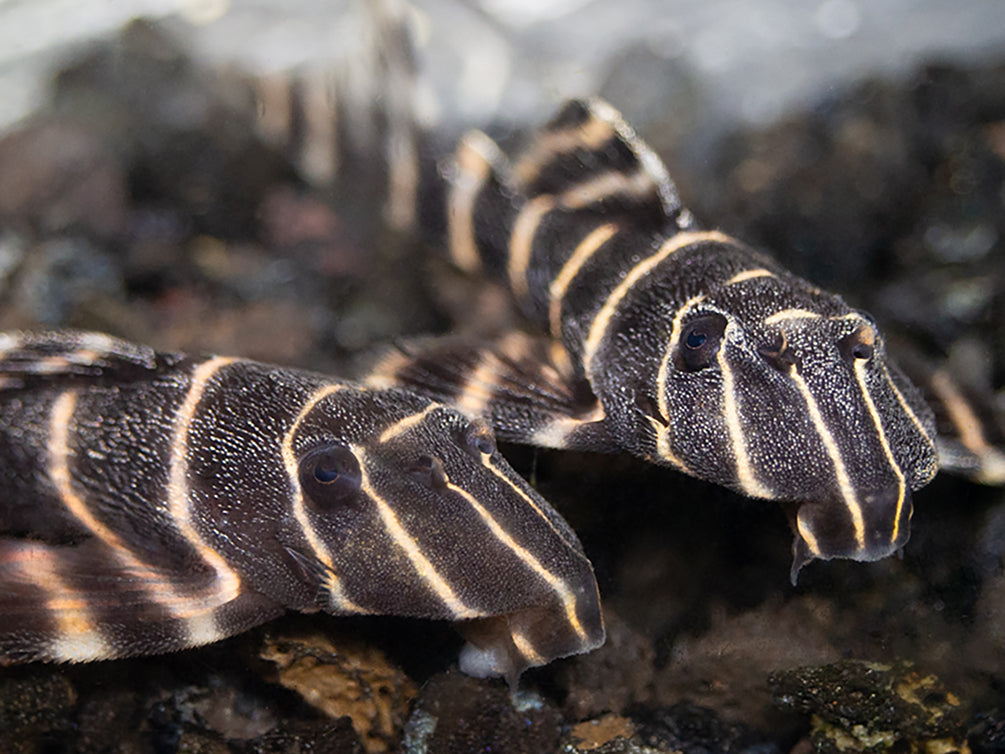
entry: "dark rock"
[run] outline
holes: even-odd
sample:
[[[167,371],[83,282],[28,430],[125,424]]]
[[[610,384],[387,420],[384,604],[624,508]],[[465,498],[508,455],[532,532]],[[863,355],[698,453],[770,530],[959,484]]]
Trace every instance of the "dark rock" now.
[[[68,679],[59,672],[47,670],[33,674],[18,673],[0,679],[0,750],[18,754],[31,754],[44,751],[46,744],[58,740],[72,730],[68,716],[77,702],[77,692]]]
[[[725,722],[714,710],[689,703],[679,703],[674,705],[652,709],[633,710],[632,715],[640,739],[650,745],[657,745],[686,754],[780,754],[781,750],[764,736],[740,724]]]
[[[412,754],[454,754],[458,752],[508,752],[533,754],[556,751],[561,730],[561,717],[559,711],[543,700],[512,695],[507,687],[499,681],[481,681],[465,677],[454,671],[433,678],[421,691],[408,724],[403,750]]]
[[[851,748],[861,751],[885,751],[896,745],[912,747],[906,751],[927,751],[926,746],[942,745],[944,751],[961,750],[964,744],[966,710],[958,697],[946,688],[937,677],[920,673],[907,664],[888,665],[858,661],[843,661],[835,664],[778,673],[769,679],[778,705],[813,715],[813,740],[819,752],[839,752]]]

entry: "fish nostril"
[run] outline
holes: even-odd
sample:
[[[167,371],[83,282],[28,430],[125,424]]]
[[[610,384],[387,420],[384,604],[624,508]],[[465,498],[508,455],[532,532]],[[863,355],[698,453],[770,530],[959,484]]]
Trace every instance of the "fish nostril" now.
[[[863,325],[839,340],[838,345],[840,351],[845,360],[849,362],[862,361],[867,361],[872,358],[875,352],[876,332],[874,328],[868,325]]]
[[[423,455],[415,463],[407,469],[408,473],[419,482],[430,489],[445,489],[448,485],[449,479],[441,461],[431,456]]]
[[[769,364],[779,371],[784,373],[788,373],[794,365],[798,365],[798,359],[795,353],[790,349],[783,333],[779,333],[772,343],[758,348],[758,354]]]
[[[866,360],[872,357],[874,350],[873,346],[868,344],[860,343],[853,347],[851,353],[855,359]]]

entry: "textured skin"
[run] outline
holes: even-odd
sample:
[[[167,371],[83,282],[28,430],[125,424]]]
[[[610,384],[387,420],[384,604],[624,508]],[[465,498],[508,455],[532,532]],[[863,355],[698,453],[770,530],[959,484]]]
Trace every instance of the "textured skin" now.
[[[371,385],[406,385],[488,418],[503,438],[551,447],[626,451],[750,495],[794,504],[794,575],[811,558],[873,560],[889,555],[908,541],[912,492],[929,481],[937,469],[932,413],[917,391],[889,359],[875,321],[729,236],[701,228],[681,203],[662,163],[608,104],[595,100],[570,102],[511,165],[482,133],[468,134],[455,153],[446,205],[451,257],[457,266],[507,283],[522,311],[549,335],[535,341],[510,337],[496,343],[424,342],[384,360],[369,379]]]
[[[0,460],[5,486],[0,521],[0,662],[35,660],[82,661],[181,649],[222,638],[267,620],[287,609],[410,616],[471,622],[473,667],[484,673],[516,675],[525,667],[595,647],[604,640],[593,570],[572,530],[500,459],[489,427],[428,399],[398,390],[369,390],[311,373],[229,358],[198,359],[161,354],[89,332],[36,335],[13,334],[0,337]]]

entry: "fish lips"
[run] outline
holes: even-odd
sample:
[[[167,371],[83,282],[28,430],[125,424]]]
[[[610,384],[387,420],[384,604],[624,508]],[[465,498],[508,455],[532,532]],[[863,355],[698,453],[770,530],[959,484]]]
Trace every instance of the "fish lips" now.
[[[891,487],[863,494],[852,504],[840,500],[812,501],[792,504],[794,533],[793,560],[790,576],[794,586],[801,568],[814,560],[849,559],[862,562],[878,561],[899,551],[909,540],[913,505],[910,491],[904,488]]]

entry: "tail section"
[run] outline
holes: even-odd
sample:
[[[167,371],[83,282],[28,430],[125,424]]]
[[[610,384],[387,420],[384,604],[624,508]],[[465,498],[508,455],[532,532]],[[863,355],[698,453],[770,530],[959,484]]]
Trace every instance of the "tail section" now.
[[[599,99],[570,101],[539,133],[511,167],[498,147],[480,131],[467,134],[458,147],[448,168],[447,227],[450,255],[455,264],[468,272],[483,273],[506,282],[529,316],[542,319],[552,294],[550,289],[563,266],[573,258],[585,233],[603,226],[607,239],[616,234],[670,234],[695,226],[690,213],[684,209],[663,163],[610,105]]]

